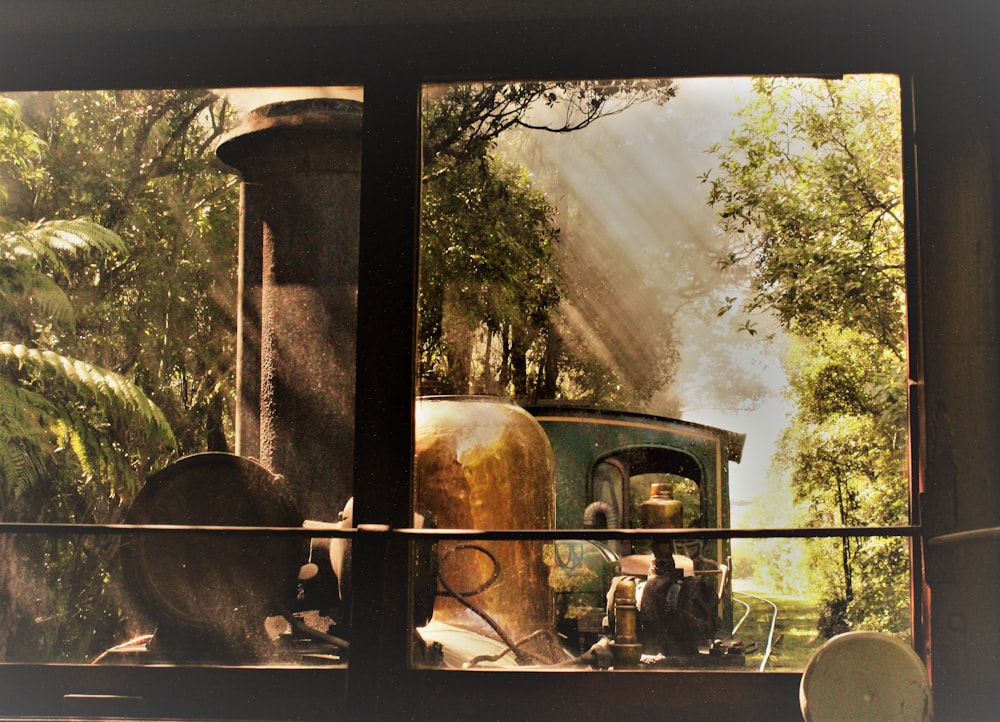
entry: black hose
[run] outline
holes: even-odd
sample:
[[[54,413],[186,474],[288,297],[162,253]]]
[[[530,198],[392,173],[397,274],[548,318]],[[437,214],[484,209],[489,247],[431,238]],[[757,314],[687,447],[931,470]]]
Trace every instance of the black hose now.
[[[474,596],[483,592],[493,585],[499,577],[500,569],[500,565],[495,555],[486,548],[476,544],[468,543],[462,543],[454,546],[447,550],[441,557],[439,564],[439,568],[438,577],[450,595],[460,595],[465,597]],[[440,568],[444,566],[444,562],[453,552],[467,550],[479,551],[488,557],[493,565],[493,569],[489,578],[479,586],[471,590],[458,592],[452,591],[450,587],[445,583],[440,571]]]
[[[476,544],[457,544],[442,555],[439,567],[438,578],[448,595],[454,598],[471,611],[483,619],[494,631],[505,645],[514,653],[518,663],[522,665],[529,664],[536,660],[535,656],[521,650],[518,646],[494,619],[485,611],[466,598],[482,592],[491,586],[499,576],[500,570],[500,565],[495,555],[485,548]],[[486,555],[491,561],[494,567],[493,572],[488,580],[475,589],[468,592],[459,592],[450,587],[441,570],[445,567],[445,560],[453,553],[461,550],[469,550],[478,551]]]
[[[469,668],[475,667],[482,662],[493,662],[498,660],[515,650],[508,646],[508,649],[494,655],[480,655],[465,663],[464,667]],[[520,646],[539,637],[547,637],[560,649],[559,641],[550,630],[539,629],[533,632],[517,642],[515,646]],[[562,667],[580,664],[589,664],[589,658],[586,654],[576,657],[567,654],[567,659],[561,662],[540,665],[547,668],[552,667]]]

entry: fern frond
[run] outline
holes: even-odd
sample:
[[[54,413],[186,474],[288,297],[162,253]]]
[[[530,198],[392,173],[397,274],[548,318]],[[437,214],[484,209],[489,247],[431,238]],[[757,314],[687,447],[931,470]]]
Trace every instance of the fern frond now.
[[[36,485],[44,473],[43,456],[37,452],[48,444],[48,432],[38,419],[54,410],[48,401],[39,395],[0,376],[0,500],[3,504],[0,515],[10,502]]]
[[[82,219],[38,222],[33,226],[0,232],[0,260],[5,271],[0,279],[0,309],[6,315],[22,323],[39,315],[59,325],[72,329],[75,321],[70,299],[46,271],[62,271],[66,269],[65,257],[83,254],[100,255],[125,251],[125,244],[117,234],[95,223]]]
[[[117,425],[141,431],[149,439],[175,448],[176,442],[172,430],[161,410],[133,383],[119,374],[84,361],[63,356],[52,351],[26,347],[22,344],[0,342],[0,365],[15,367],[31,377],[62,384],[72,389],[82,402],[89,406],[94,406]]]
[[[31,285],[26,287],[23,292],[30,313],[34,311],[58,325],[73,330],[75,326],[75,315],[71,301],[63,289],[47,275],[38,273],[25,280],[31,280]]]
[[[101,478],[99,451],[96,447],[92,432],[87,424],[77,414],[73,414],[68,417],[64,417],[55,421],[54,428],[58,434],[63,445],[72,451],[85,475],[93,477]]]
[[[43,474],[36,461],[37,457],[26,448],[22,438],[12,433],[4,424],[0,424],[0,517],[4,517],[3,510],[10,506],[17,498],[35,486]]]
[[[82,253],[105,254],[115,252],[126,252],[125,244],[116,233],[93,222],[83,219],[41,221],[28,228],[3,234],[0,238],[4,251],[14,256],[30,257],[39,262],[44,261],[62,267],[62,256],[66,254],[75,255]]]

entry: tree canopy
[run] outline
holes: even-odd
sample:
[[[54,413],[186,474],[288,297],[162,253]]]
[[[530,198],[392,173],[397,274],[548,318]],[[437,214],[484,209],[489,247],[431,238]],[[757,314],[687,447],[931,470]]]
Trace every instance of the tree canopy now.
[[[419,375],[422,393],[491,393],[526,399],[568,396],[600,403],[613,401],[624,383],[639,397],[653,393],[637,377],[631,385],[603,359],[596,358],[570,335],[560,317],[565,293],[555,252],[560,236],[554,220],[555,209],[521,169],[497,159],[496,144],[504,133],[517,128],[550,133],[574,132],[641,102],[666,102],[676,94],[671,80],[546,82],[433,86],[426,92],[424,107],[424,155],[420,273]]]
[[[752,97],[739,113],[741,124],[728,143],[709,149],[717,158],[717,171],[704,177],[709,187],[708,201],[718,209],[722,229],[735,240],[731,252],[722,263],[747,265],[753,272],[753,294],[745,309],[749,313],[766,308],[777,313],[782,323],[795,333],[814,334],[826,323],[862,330],[902,359],[904,286],[902,192],[898,82],[883,76],[858,76],[847,82],[756,78]]]
[[[774,463],[789,474],[806,525],[849,526],[905,524],[907,520],[904,230],[903,226],[899,94],[896,78],[860,75],[839,81],[767,78],[755,80],[753,97],[739,112],[740,124],[727,143],[712,148],[718,166],[703,178],[709,189],[708,199],[718,210],[721,226],[733,241],[731,252],[721,263],[750,268],[751,292],[741,311],[749,316],[745,329],[754,332],[753,318],[772,313],[795,340],[786,359],[790,395],[798,409],[779,442]],[[812,563],[822,587],[826,611],[821,630],[830,633],[856,627],[904,633],[908,630],[908,555],[901,540],[857,537],[841,540],[838,555],[829,554],[829,542],[815,543]]]

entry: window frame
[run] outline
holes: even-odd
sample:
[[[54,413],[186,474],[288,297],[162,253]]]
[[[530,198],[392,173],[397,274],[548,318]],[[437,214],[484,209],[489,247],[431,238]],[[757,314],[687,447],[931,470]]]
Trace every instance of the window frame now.
[[[421,88],[427,82],[588,77],[636,77],[729,74],[806,73],[833,67],[840,71],[891,72],[900,76],[904,94],[904,141],[911,368],[918,367],[920,278],[916,274],[917,245],[913,225],[916,184],[909,77],[913,67],[901,29],[884,34],[882,46],[864,44],[858,53],[838,45],[838,32],[852,31],[850,19],[836,17],[836,9],[804,19],[788,12],[789,24],[805,31],[786,38],[788,27],[772,28],[750,8],[706,29],[697,22],[712,16],[677,12],[666,20],[624,19],[612,28],[604,19],[468,24],[443,22],[424,28],[394,26],[357,28],[223,29],[207,33],[215,48],[198,49],[176,62],[175,48],[204,40],[201,30],[72,33],[28,32],[3,39],[0,67],[14,68],[6,89],[287,84],[356,84],[364,87],[358,340],[358,367],[355,421],[355,518],[358,524],[355,564],[381,573],[355,573],[355,648],[349,669],[91,667],[86,665],[2,665],[3,687],[40,690],[39,698],[0,709],[0,714],[66,715],[65,693],[113,698],[134,693],[150,700],[176,698],[176,716],[279,717],[292,713],[287,699],[296,700],[295,715],[317,720],[346,705],[348,716],[379,718],[390,710],[422,717],[475,715],[485,702],[496,715],[527,718],[525,704],[541,715],[556,708],[584,719],[606,716],[594,698],[619,703],[616,714],[669,712],[675,718],[736,715],[741,719],[797,719],[799,673],[673,672],[669,674],[549,672],[460,672],[408,669],[408,595],[389,588],[389,579],[407,578],[407,553],[383,531],[409,527],[412,486],[414,370]],[[911,509],[915,509],[923,422],[915,393],[911,410]],[[922,579],[914,575],[914,619],[919,622]],[[48,58],[41,49],[60,42],[65,55]],[[404,62],[384,62],[384,48],[396,48]],[[914,510],[910,527],[899,527],[905,536],[919,535]],[[919,545],[911,545],[912,567],[920,569]],[[260,61],[244,65],[241,59],[264,48]],[[564,44],[552,52],[550,36],[559,32]],[[892,12],[883,11],[871,24],[891,22]],[[266,61],[280,53],[287,54],[272,66]],[[334,47],[317,62],[320,49]]]

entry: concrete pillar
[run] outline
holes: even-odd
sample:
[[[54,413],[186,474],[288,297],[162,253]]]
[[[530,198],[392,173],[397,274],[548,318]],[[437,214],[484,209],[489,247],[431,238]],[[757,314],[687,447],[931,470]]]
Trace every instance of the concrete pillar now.
[[[259,373],[259,459],[265,466],[286,476],[302,514],[308,518],[333,519],[351,494],[356,355],[357,299],[362,104],[333,98],[269,104],[251,112],[246,123],[227,137],[217,150],[219,159],[241,172],[245,186],[243,223],[260,223],[260,343],[259,370],[254,368],[253,338],[242,340],[241,381],[250,382]],[[253,311],[254,268],[242,268],[242,338]],[[241,391],[239,448],[253,448],[252,432],[244,430],[255,400],[251,390]],[[249,244],[257,232],[253,227],[241,230],[246,264],[257,264]]]
[[[240,218],[238,263],[236,375],[237,403],[235,422],[235,455],[254,458],[260,458],[260,402],[261,328],[263,252],[263,222],[259,215],[262,209],[262,188],[258,184],[242,182],[240,190]]]

